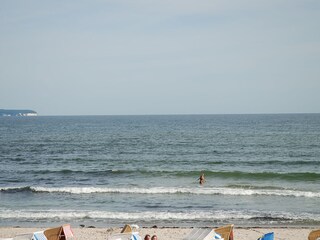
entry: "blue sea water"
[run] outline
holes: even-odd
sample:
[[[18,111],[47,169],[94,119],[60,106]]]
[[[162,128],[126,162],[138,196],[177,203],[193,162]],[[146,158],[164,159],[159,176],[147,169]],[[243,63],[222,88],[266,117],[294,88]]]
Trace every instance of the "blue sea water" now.
[[[133,223],[143,226],[194,226],[201,227],[233,223],[240,226],[320,225],[320,114],[271,114],[269,115],[202,115],[136,116],[72,116],[50,117],[4,117],[0,119],[0,226],[18,225],[23,226],[43,225],[48,226],[64,223],[82,224],[100,226],[121,226],[126,223]],[[204,185],[200,186],[197,180],[202,171],[207,179]]]

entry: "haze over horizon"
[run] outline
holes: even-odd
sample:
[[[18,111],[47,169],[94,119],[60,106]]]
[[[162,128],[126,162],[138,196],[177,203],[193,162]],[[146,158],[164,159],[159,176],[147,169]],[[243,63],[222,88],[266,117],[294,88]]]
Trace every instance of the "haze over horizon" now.
[[[165,1],[156,1],[100,0],[71,2],[59,1],[41,1],[3,0],[0,4],[0,109],[31,109],[37,111],[39,115],[136,115],[181,114],[231,114],[274,113],[320,113],[320,2],[308,0],[260,1],[233,1],[229,2],[206,0],[199,2],[189,0]]]

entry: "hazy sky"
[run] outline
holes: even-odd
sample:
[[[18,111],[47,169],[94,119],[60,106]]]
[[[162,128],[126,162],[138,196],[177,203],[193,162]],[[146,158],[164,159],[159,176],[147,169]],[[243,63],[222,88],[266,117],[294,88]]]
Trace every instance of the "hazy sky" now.
[[[0,0],[0,108],[21,109],[34,109],[41,115],[169,114],[272,113],[320,112],[320,1],[296,0],[255,0],[251,1],[181,0],[113,0],[107,1],[91,0],[86,1]]]

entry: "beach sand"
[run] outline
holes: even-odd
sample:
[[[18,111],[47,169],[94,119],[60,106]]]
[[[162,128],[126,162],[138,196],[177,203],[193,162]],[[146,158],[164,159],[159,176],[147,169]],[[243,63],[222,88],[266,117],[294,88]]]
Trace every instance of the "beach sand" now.
[[[234,232],[234,240],[255,240],[260,237],[261,237],[263,233],[267,233],[273,231],[275,234],[275,239],[298,240],[308,240],[308,234],[315,228],[239,228],[235,227]],[[180,240],[189,233],[193,229],[189,228],[140,228],[139,233],[142,238],[147,234],[153,235],[156,234],[159,240]],[[84,228],[72,227],[77,240],[88,240],[92,239],[99,240],[106,240],[108,236],[115,233],[119,233],[121,230],[121,228]],[[46,228],[31,228],[9,227],[0,227],[0,238],[6,238],[13,237],[18,234],[45,230]]]

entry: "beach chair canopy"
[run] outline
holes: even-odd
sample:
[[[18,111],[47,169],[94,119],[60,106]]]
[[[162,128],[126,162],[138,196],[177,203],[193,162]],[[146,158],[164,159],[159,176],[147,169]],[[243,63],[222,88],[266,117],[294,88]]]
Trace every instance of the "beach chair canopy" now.
[[[194,229],[182,240],[211,240],[215,239],[215,235],[216,235],[215,231],[212,229]]]
[[[316,230],[314,230],[310,232],[308,236],[308,240],[320,240],[320,229]]]
[[[123,228],[121,232],[122,233],[131,233],[132,231],[132,227],[130,225],[126,224]]]
[[[59,240],[59,237],[61,233],[62,229],[62,227],[59,227],[55,228],[51,228],[44,231],[44,233],[48,240]]]
[[[68,240],[75,239],[73,232],[70,225],[68,224],[66,224],[60,227],[48,229],[44,231],[44,234],[47,238],[47,240]]]
[[[214,229],[215,232],[221,235],[221,237],[225,240],[233,240],[233,233],[234,225],[232,224],[224,226]]]
[[[272,232],[265,234],[260,238],[257,240],[274,240],[274,233]]]
[[[62,232],[61,236],[65,235],[63,236],[66,238],[62,239],[61,237],[61,240],[75,239],[75,237],[71,228],[70,224],[65,224],[67,225],[63,225],[62,228]]]

